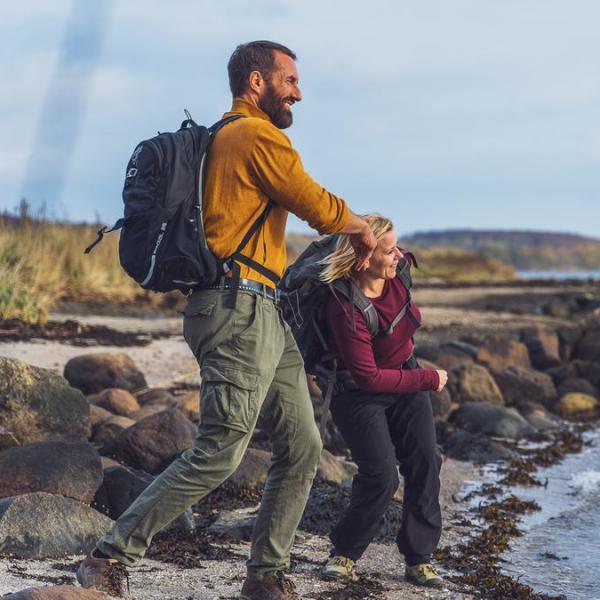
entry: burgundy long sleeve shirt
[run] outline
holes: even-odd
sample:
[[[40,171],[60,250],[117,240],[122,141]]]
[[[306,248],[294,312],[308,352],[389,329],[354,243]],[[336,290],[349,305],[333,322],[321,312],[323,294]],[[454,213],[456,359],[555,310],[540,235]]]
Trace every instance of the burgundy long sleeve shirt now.
[[[350,304],[349,300],[339,294],[331,294],[326,309],[329,343],[338,357],[338,368],[349,370],[359,388],[365,391],[392,393],[412,393],[420,391],[436,390],[439,385],[438,373],[432,369],[401,369],[402,364],[410,357],[414,345],[412,340],[416,327],[412,319],[406,314],[397,325],[391,334],[380,333],[372,339],[361,312]],[[398,278],[385,281],[382,296],[370,299],[378,313],[381,331],[385,330],[403,307],[407,299],[407,292]],[[417,306],[412,302],[409,309],[417,322],[421,322],[421,315]],[[355,312],[355,331],[353,328],[351,310]]]

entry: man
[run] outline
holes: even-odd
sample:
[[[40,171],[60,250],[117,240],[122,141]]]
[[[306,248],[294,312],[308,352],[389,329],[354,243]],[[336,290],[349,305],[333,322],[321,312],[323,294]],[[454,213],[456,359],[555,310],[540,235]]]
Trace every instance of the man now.
[[[294,53],[284,46],[262,40],[238,46],[227,65],[234,106],[228,114],[244,116],[222,127],[210,149],[203,198],[205,232],[210,249],[222,259],[233,254],[251,225],[271,201],[273,206],[262,228],[251,239],[238,262],[240,281],[235,306],[230,305],[232,279],[225,277],[213,288],[198,290],[191,295],[184,313],[184,335],[201,368],[201,415],[195,446],[172,463],[116,522],[111,532],[100,540],[94,552],[79,566],[78,581],[85,587],[94,587],[113,593],[122,591],[126,568],[142,557],[155,533],[223,482],[239,465],[257,423],[271,434],[273,457],[255,527],[241,598],[248,600],[291,600],[299,598],[283,571],[288,568],[291,545],[313,481],[322,449],[303,370],[303,362],[289,328],[282,318],[270,272],[281,276],[285,266],[285,227],[288,211],[298,215],[321,233],[348,232],[363,267],[377,243],[367,223],[349,211],[344,201],[319,186],[304,170],[299,156],[281,130],[292,125],[292,105],[302,99]]]

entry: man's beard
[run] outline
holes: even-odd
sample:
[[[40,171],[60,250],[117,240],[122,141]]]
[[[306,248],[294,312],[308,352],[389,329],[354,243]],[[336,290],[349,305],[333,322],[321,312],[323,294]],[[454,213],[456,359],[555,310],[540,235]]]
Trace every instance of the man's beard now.
[[[280,97],[277,93],[274,87],[267,83],[266,90],[263,96],[259,101],[259,108],[269,116],[274,125],[281,129],[285,129],[291,126],[293,121],[293,116],[291,112],[285,104],[285,101],[289,98]]]

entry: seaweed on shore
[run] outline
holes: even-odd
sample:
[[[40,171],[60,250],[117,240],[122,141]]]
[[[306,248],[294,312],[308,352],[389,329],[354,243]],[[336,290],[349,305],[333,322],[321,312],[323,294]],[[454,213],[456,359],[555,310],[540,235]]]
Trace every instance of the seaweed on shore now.
[[[578,431],[567,430],[553,434],[553,443],[545,447],[529,451],[525,457],[510,460],[500,471],[505,476],[496,484],[484,484],[479,491],[468,494],[464,499],[471,500],[478,495],[494,501],[483,502],[473,509],[476,515],[484,524],[483,528],[464,543],[440,548],[433,555],[446,568],[461,573],[449,578],[456,583],[469,586],[476,590],[479,596],[491,600],[566,600],[565,595],[553,596],[533,591],[531,587],[521,583],[516,579],[503,573],[500,565],[502,553],[507,550],[511,539],[521,535],[518,525],[519,516],[540,509],[536,502],[522,500],[511,493],[498,501],[497,497],[507,492],[505,488],[515,485],[543,485],[535,475],[538,468],[550,466],[561,461],[566,454],[581,452],[584,443]]]
[[[342,587],[321,592],[316,596],[316,600],[353,600],[382,599],[386,598],[385,593],[387,590],[378,579],[378,575],[374,574],[368,577],[360,576],[357,581],[348,583]]]

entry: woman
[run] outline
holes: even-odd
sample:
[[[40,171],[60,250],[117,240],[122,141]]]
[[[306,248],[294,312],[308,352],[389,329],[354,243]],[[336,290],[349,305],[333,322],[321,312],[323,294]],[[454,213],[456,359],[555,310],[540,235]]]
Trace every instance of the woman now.
[[[343,372],[331,401],[331,413],[358,466],[358,472],[353,481],[350,503],[331,532],[332,553],[321,573],[326,579],[355,579],[354,566],[380,528],[381,520],[399,484],[397,463],[404,478],[404,500],[401,526],[397,536],[397,545],[406,562],[405,576],[410,582],[430,587],[442,587],[443,581],[429,562],[441,534],[441,512],[439,504],[439,474],[441,459],[436,444],[434,421],[428,391],[444,389],[448,374],[443,370],[421,369],[413,356],[413,335],[420,322],[420,313],[396,272],[399,261],[403,258],[391,220],[371,213],[365,217],[379,242],[364,271],[355,270],[355,255],[347,235],[340,235],[335,251],[325,259],[321,280],[328,284],[338,279],[347,279],[368,298],[378,313],[380,333],[372,339],[362,314],[343,294],[332,293],[326,308],[328,340]],[[389,333],[385,331],[408,301],[406,313]]]

